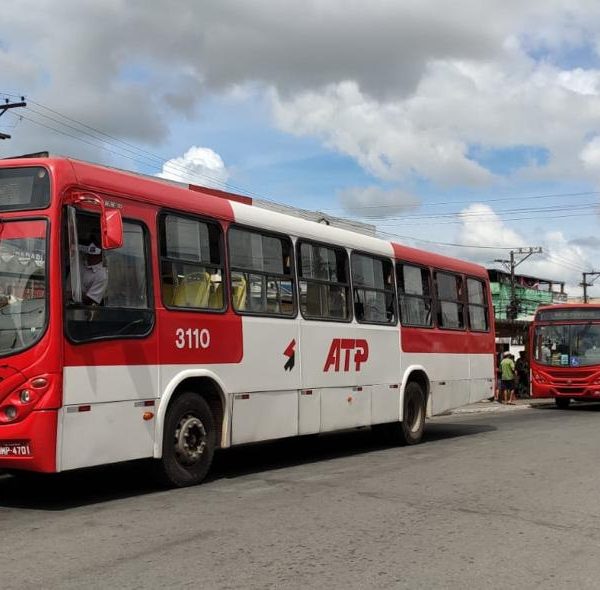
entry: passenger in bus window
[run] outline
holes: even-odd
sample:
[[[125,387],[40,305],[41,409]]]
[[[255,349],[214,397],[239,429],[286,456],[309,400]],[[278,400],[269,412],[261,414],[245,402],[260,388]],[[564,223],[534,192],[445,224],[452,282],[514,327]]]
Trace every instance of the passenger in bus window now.
[[[12,293],[12,289],[9,285],[6,289],[2,289],[0,293],[0,308],[1,308],[19,301]]]
[[[546,341],[547,342],[543,342],[541,348],[541,352],[542,362],[546,364],[550,364],[551,358],[551,352],[550,343]]]
[[[81,281],[83,303],[87,305],[101,305],[108,282],[108,272],[106,267],[104,266],[102,249],[97,245],[99,242],[96,238],[92,238],[89,245],[81,247],[86,255],[86,265],[83,267]]]

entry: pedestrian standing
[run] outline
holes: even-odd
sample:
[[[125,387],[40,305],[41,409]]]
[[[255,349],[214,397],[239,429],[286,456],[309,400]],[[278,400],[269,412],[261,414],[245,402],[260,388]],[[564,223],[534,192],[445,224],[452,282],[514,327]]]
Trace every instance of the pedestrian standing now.
[[[501,379],[500,388],[501,403],[504,403],[514,405],[514,388],[515,372],[515,365],[510,352],[506,351],[503,356],[503,359],[500,364]]]
[[[519,351],[519,358],[515,362],[515,367],[517,379],[517,397],[529,397],[529,365],[525,351]]]

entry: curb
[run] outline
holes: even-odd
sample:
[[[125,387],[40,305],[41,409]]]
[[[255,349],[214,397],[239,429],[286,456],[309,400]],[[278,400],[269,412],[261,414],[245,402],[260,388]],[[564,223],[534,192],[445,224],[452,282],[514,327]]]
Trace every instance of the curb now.
[[[554,401],[549,402],[535,403],[528,403],[512,405],[507,405],[496,402],[488,402],[485,406],[471,407],[468,406],[449,411],[446,415],[467,414],[502,412],[510,412],[518,410],[530,409],[538,407],[550,406],[554,406]]]

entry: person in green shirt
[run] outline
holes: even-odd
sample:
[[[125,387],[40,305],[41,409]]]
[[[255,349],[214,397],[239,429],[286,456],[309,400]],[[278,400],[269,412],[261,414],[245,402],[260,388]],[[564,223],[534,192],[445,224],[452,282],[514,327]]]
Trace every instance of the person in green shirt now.
[[[510,352],[506,351],[503,356],[503,359],[500,364],[501,377],[500,386],[500,394],[501,392],[500,402],[515,405],[514,398],[515,363]]]

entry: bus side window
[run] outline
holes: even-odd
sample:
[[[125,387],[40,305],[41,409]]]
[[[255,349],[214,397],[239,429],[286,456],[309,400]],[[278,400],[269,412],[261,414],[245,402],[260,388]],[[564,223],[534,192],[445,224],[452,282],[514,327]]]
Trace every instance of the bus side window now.
[[[487,332],[489,328],[488,315],[489,311],[488,309],[485,284],[483,281],[471,278],[467,278],[467,291],[468,309],[469,323],[471,330]]]
[[[352,256],[352,281],[354,294],[355,316],[358,321],[363,323],[386,324],[396,324],[395,288],[393,282],[393,266],[390,260],[382,259],[354,252]]]
[[[232,303],[234,310],[239,312],[290,318],[296,316],[293,270],[291,264],[293,253],[293,246],[289,237],[238,227],[231,227],[228,234],[228,239],[230,262],[230,273],[232,289]]]
[[[297,247],[300,301],[300,308],[304,317],[308,319],[322,319],[334,321],[349,322],[352,318],[350,307],[350,290],[347,253],[343,248],[301,241]]]
[[[465,305],[462,298],[462,276],[451,273],[439,272],[435,272],[435,279],[436,291],[438,306],[438,326],[441,328],[461,330],[465,330],[465,318],[464,309]]]
[[[221,228],[216,224],[190,217],[168,213],[160,218],[161,281],[161,290],[163,303],[166,307],[216,311],[224,309],[222,238]]]
[[[400,316],[402,325],[411,326],[432,327],[432,303],[430,270],[426,268],[403,263],[397,263],[396,270]]]

